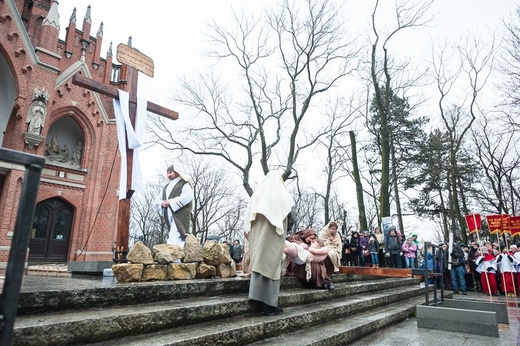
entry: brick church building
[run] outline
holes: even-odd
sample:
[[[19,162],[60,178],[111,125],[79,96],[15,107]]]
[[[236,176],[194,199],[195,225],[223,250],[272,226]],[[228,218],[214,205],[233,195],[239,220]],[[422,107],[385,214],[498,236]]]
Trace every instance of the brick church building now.
[[[70,15],[65,40],[59,39],[59,15],[58,0],[0,0],[0,145],[5,148],[43,156],[47,161],[42,172],[29,249],[29,262],[107,261],[112,259],[117,224],[118,202],[117,191],[120,161],[112,102],[110,98],[72,84],[72,76],[79,73],[107,85],[117,85],[125,76],[126,66],[115,64],[111,45],[104,59],[100,57],[103,37],[103,24],[98,28],[91,28],[91,8],[87,8],[80,30],[75,11]],[[6,267],[24,176],[24,167],[0,162],[0,268]]]

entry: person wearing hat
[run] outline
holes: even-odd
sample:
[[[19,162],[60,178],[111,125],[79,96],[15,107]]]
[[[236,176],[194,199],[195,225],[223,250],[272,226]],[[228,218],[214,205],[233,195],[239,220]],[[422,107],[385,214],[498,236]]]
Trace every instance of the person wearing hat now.
[[[184,248],[185,239],[190,230],[190,214],[192,210],[192,203],[194,195],[190,177],[178,172],[172,165],[167,168],[167,176],[169,183],[163,189],[161,198],[158,202],[160,212],[169,231],[167,240],[167,244],[178,245]]]

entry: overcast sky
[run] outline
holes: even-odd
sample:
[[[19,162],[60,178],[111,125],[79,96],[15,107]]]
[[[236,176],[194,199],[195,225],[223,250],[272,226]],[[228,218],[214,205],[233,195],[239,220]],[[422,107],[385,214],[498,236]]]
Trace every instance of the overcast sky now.
[[[153,79],[140,73],[139,80],[139,96],[181,112],[180,116],[186,115],[185,110],[168,99],[173,93],[179,78],[212,68],[205,59],[203,52],[208,43],[206,41],[207,24],[214,20],[219,23],[224,24],[228,22],[233,8],[242,8],[257,13],[262,6],[268,3],[276,3],[276,0],[149,0],[145,2],[122,0],[60,0],[59,7],[61,28],[60,37],[64,38],[65,31],[74,7],[77,9],[77,28],[81,29],[87,6],[91,5],[92,28],[91,35],[95,36],[101,22],[104,23],[103,47],[100,54],[104,57],[112,40],[115,57],[118,43],[127,43],[129,35],[133,37],[133,46],[155,61],[155,75]],[[430,49],[432,42],[455,42],[468,33],[484,37],[490,32],[502,27],[501,21],[513,14],[518,4],[517,0],[436,0],[431,14],[436,14],[435,26],[427,29],[409,30],[400,35],[395,47],[399,54],[416,58],[416,60],[427,59],[431,57]],[[348,22],[348,29],[356,35],[365,35],[368,31],[369,23],[374,1],[368,0],[345,0],[342,14]],[[382,5],[393,5],[393,0],[382,0]],[[384,7],[379,16],[384,17]],[[393,14],[387,11],[389,17]],[[145,170],[154,165],[148,165]]]
[[[232,7],[239,8],[244,7],[252,11],[257,10],[265,3],[275,3],[275,0],[257,0],[253,1],[237,0],[192,0],[188,1],[170,0],[149,0],[145,2],[137,2],[125,0],[59,0],[61,33],[59,37],[63,37],[74,7],[77,9],[77,26],[80,30],[88,6],[91,5],[92,28],[91,35],[95,36],[101,22],[104,23],[102,58],[106,55],[110,42],[113,41],[114,55],[118,43],[127,43],[129,35],[133,37],[133,46],[154,60],[156,76],[152,79],[140,73],[140,96],[164,104],[175,86],[175,81],[184,74],[189,74],[208,67],[204,62],[203,52],[206,45],[205,36],[207,25],[214,19],[220,23],[226,23],[232,11]],[[433,9],[437,16],[436,27],[407,32],[405,37],[401,37],[402,46],[400,52],[407,55],[426,55],[432,39],[454,41],[467,32],[474,32],[482,35],[499,26],[501,19],[510,15],[519,3],[515,0],[437,0]],[[345,0],[344,11],[349,30],[365,33],[374,2],[369,0]],[[394,1],[386,0],[382,4],[390,4]]]

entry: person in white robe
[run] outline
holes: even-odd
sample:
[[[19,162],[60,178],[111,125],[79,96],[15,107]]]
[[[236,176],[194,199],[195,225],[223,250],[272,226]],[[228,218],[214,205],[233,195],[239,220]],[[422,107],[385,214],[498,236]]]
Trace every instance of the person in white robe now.
[[[295,201],[288,192],[280,172],[270,171],[256,188],[251,198],[246,215],[245,230],[248,234],[249,244],[251,278],[248,299],[259,302],[262,312],[266,315],[273,315],[283,313],[283,309],[278,306],[278,302],[280,287],[280,280],[288,220],[288,216]]]
[[[167,168],[167,176],[169,183],[164,187],[160,198],[156,202],[156,207],[160,214],[164,219],[165,223],[169,230],[168,237],[166,243],[179,246],[184,247],[185,239],[190,230],[190,215],[192,208],[192,203],[194,196],[191,177],[175,170],[173,165]]]

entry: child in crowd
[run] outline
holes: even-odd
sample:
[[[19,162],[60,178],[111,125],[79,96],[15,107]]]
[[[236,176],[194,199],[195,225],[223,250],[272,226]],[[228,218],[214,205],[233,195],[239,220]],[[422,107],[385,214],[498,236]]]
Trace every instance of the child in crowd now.
[[[363,246],[362,249],[362,255],[364,259],[364,266],[366,267],[370,267],[371,265],[371,255],[367,247],[368,246]]]
[[[411,236],[407,238],[407,239],[403,244],[401,249],[404,254],[405,262],[405,266],[407,269],[415,267],[414,266],[414,264],[416,256],[417,246],[414,241],[412,237]]]
[[[378,257],[379,253],[379,243],[376,237],[376,235],[372,234],[369,236],[368,251],[370,253],[372,266],[374,268],[378,268],[379,266],[379,261]]]

